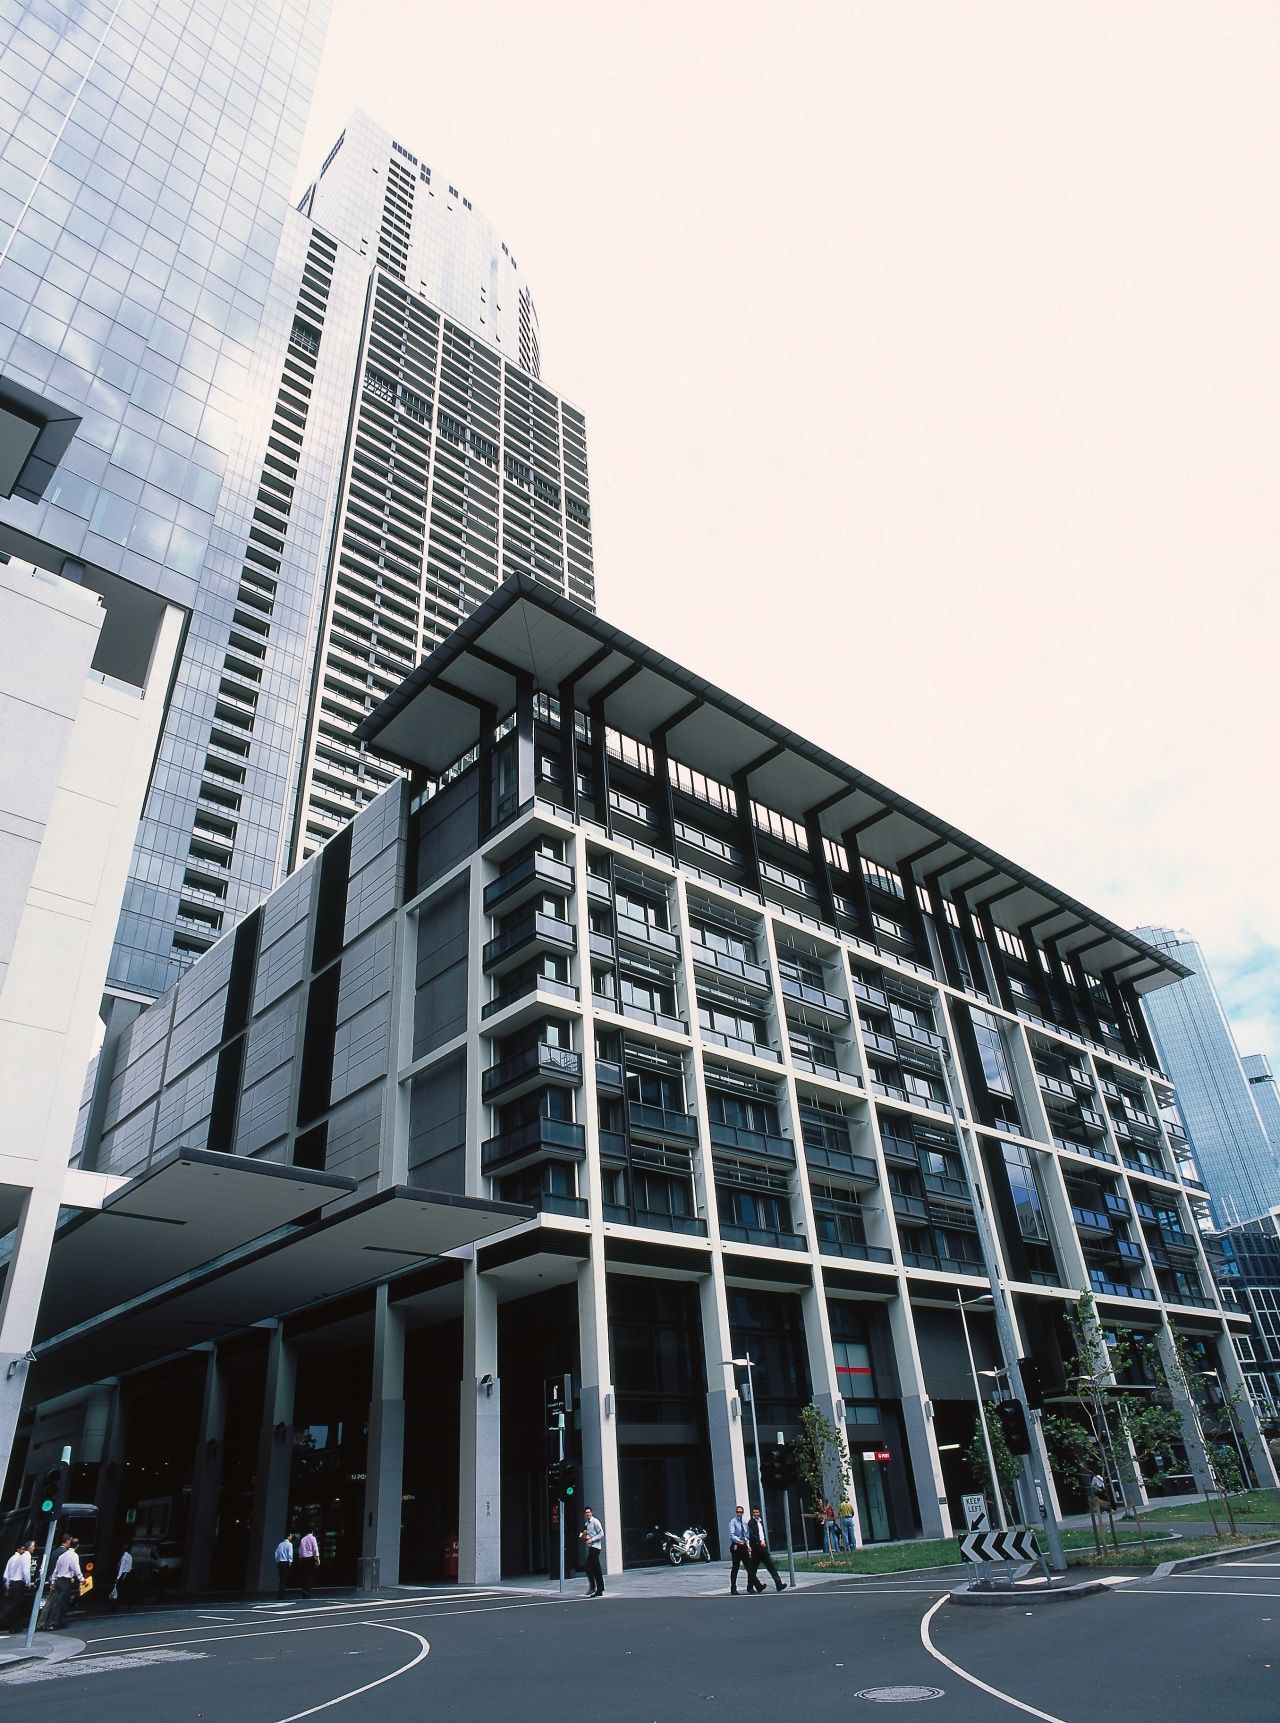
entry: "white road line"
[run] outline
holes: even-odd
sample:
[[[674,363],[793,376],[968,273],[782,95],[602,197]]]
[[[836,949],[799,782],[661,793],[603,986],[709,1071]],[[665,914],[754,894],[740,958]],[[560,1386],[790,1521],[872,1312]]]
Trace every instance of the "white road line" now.
[[[419,1642],[420,1649],[416,1656],[400,1668],[376,1680],[303,1711],[292,1714],[287,1718],[279,1720],[279,1723],[300,1723],[301,1719],[307,1718],[362,1694],[397,1678],[422,1662],[430,1653],[430,1643],[422,1636],[407,1629],[382,1622],[370,1622],[363,1624],[381,1628],[413,1638]]]
[[[965,1670],[943,1654],[933,1645],[929,1630],[931,1619],[949,1599],[944,1597],[939,1599],[921,1619],[920,1630],[921,1639],[925,1648],[931,1655],[954,1673],[990,1695],[1046,1723],[1065,1723],[1062,1719],[1031,1706],[988,1684]]]
[[[1173,1596],[1262,1598],[1273,1602],[1280,1600],[1280,1592],[1229,1591],[1224,1589],[1200,1590],[1179,1586],[1158,1591],[1154,1588],[1131,1587],[1114,1593],[1119,1596],[1153,1596],[1166,1597]]]
[[[329,1616],[360,1610],[385,1614],[389,1611],[420,1610],[427,1604],[443,1603],[454,1605],[453,1611],[446,1609],[438,1613],[447,1614],[456,1611],[456,1604],[471,1603],[479,1597],[504,1595],[499,1593],[468,1593],[456,1599],[419,1597],[359,1605],[338,1605],[305,1611],[290,1612],[289,1621],[311,1620],[318,1616]],[[180,1623],[163,1629],[147,1630],[101,1635],[88,1643],[99,1646],[121,1640],[132,1641],[157,1638],[180,1632],[199,1632],[195,1623],[185,1627]],[[228,1623],[240,1621],[261,1631],[279,1631],[269,1623],[282,1618],[264,1616],[247,1612],[228,1619]],[[363,1615],[352,1614],[349,1618],[354,1621],[365,1619]],[[561,1601],[557,1599],[539,1599],[530,1597],[527,1601]],[[329,1625],[340,1625],[335,1621]]]

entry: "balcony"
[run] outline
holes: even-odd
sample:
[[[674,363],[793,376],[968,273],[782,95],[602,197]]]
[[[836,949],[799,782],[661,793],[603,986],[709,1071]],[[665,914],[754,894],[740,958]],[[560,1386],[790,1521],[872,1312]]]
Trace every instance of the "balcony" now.
[[[486,1020],[502,1012],[522,999],[528,999],[536,1006],[539,997],[549,1001],[562,1000],[577,1002],[579,996],[577,987],[545,976],[534,975],[526,978],[510,989],[483,1005],[481,1013],[482,1020]]]
[[[688,1035],[688,1027],[683,1020],[623,1001],[620,1006],[620,1011],[623,1016],[676,1034]],[[619,1006],[611,1000],[596,1000],[600,1007],[607,1010],[618,1010]]]
[[[899,1192],[892,1192],[892,1206],[895,1214],[903,1220],[925,1223],[929,1220],[929,1208],[924,1198]]]
[[[680,942],[678,936],[651,923],[619,914],[615,918],[616,937],[620,941],[671,957],[679,956]]]
[[[576,947],[576,930],[570,922],[535,911],[520,918],[515,925],[504,930],[484,946],[482,959],[485,972],[493,974],[512,968],[542,952],[569,953]]]
[[[537,1206],[541,1212],[564,1215],[584,1219],[588,1218],[588,1205],[585,1198],[570,1197],[543,1192],[537,1200]]]
[[[571,1050],[540,1043],[487,1069],[482,1076],[482,1099],[490,1103],[500,1096],[512,1098],[523,1089],[531,1089],[543,1081],[578,1087],[582,1080],[582,1064],[580,1054]]]
[[[768,1229],[745,1227],[722,1223],[719,1230],[723,1242],[745,1244],[761,1247],[804,1252],[807,1248],[805,1239],[799,1234]]]
[[[874,1160],[830,1145],[805,1144],[805,1161],[811,1169],[834,1173],[849,1179],[856,1188],[875,1188],[879,1182],[878,1171]]]
[[[771,989],[768,972],[763,966],[737,958],[691,941],[690,946],[690,956],[695,967],[731,977],[753,990],[767,994]]]
[[[525,857],[501,874],[485,888],[483,899],[485,912],[491,913],[513,909],[526,899],[546,890],[562,893],[572,892],[574,884],[574,868],[538,851]]]
[[[921,1048],[927,1048],[940,1053],[946,1046],[944,1038],[935,1032],[919,1025],[895,1018],[894,1023],[894,1033],[900,1045],[905,1042]]]
[[[1115,1246],[1118,1254],[1122,1259],[1139,1264],[1143,1263],[1143,1254],[1142,1247],[1134,1241],[1126,1239],[1116,1239]]]
[[[613,895],[611,881],[607,878],[594,873],[588,872],[586,879],[588,899],[599,904],[611,904]]]
[[[817,1011],[820,1015],[843,1022],[848,1021],[850,1017],[849,1007],[844,1000],[820,988],[785,976],[780,979],[781,991],[786,998],[799,1002]]]
[[[589,949],[591,956],[612,963],[615,957],[615,946],[613,938],[609,935],[592,929],[589,935]]]
[[[864,1044],[869,1051],[882,1053],[896,1062],[898,1055],[897,1043],[891,1036],[868,1028],[864,1024],[862,1031]]]
[[[595,1067],[597,1088],[619,1094],[624,1086],[623,1067],[619,1062],[597,1058]]]
[[[781,1063],[781,1055],[777,1050],[762,1042],[750,1041],[721,1032],[703,1027],[700,1032],[703,1043],[723,1048],[729,1051],[768,1061]]]
[[[482,1172],[489,1175],[499,1169],[510,1170],[515,1162],[532,1158],[547,1149],[557,1150],[574,1158],[581,1158],[585,1151],[585,1131],[583,1125],[559,1119],[539,1118],[482,1142]]]
[[[1091,1107],[1081,1104],[1080,1109],[1080,1118],[1085,1127],[1100,1132],[1104,1131],[1106,1122],[1102,1114]]]
[[[823,1256],[832,1256],[875,1263],[892,1264],[892,1252],[886,1248],[857,1243],[820,1239],[818,1246],[819,1254]]]
[[[891,1164],[915,1166],[919,1164],[917,1146],[914,1141],[895,1136],[882,1131],[881,1144],[886,1160]]]
[[[790,1139],[712,1121],[709,1125],[710,1140],[714,1147],[742,1152],[794,1165],[794,1146]]]
[[[986,1279],[985,1270],[981,1264],[964,1259],[938,1256],[930,1253],[904,1251],[902,1257],[905,1266],[931,1270],[939,1270]]]
[[[609,1223],[639,1226],[657,1230],[702,1237],[707,1237],[707,1223],[695,1217],[676,1215],[660,1211],[637,1210],[633,1213],[626,1205],[604,1204],[603,1209],[604,1220]]]
[[[1040,1089],[1046,1096],[1060,1098],[1073,1103],[1076,1098],[1074,1087],[1070,1084],[1043,1072],[1037,1071],[1037,1082]]]
[[[856,998],[877,1009],[884,1011],[888,1011],[888,999],[886,994],[881,990],[870,985],[859,979],[855,978],[852,983],[853,991]]]
[[[625,1162],[629,1156],[626,1136],[622,1133],[602,1129],[598,1132],[601,1158],[617,1162]]]
[[[1068,1068],[1068,1076],[1072,1084],[1079,1089],[1083,1089],[1092,1093],[1094,1089],[1094,1084],[1091,1075],[1085,1068],[1073,1066]]]
[[[971,1209],[971,1198],[968,1184],[966,1179],[930,1173],[925,1173],[924,1180],[926,1192],[934,1196],[954,1199],[964,1204]]]
[[[1112,1223],[1108,1215],[1088,1208],[1072,1206],[1071,1212],[1078,1228],[1087,1233],[1104,1235],[1110,1238],[1113,1234]]]
[[[1085,1143],[1054,1134],[1053,1141],[1057,1148],[1104,1162],[1115,1164],[1116,1157],[1104,1149],[1095,1147]]]
[[[941,1066],[940,1055],[928,1046],[911,1042],[898,1041],[898,1060],[903,1069],[934,1077],[938,1076]]]
[[[1104,1205],[1109,1213],[1128,1217],[1131,1211],[1128,1200],[1119,1194],[1108,1192],[1104,1194]]]
[[[636,1102],[628,1102],[628,1117],[632,1129],[685,1142],[697,1142],[697,1123],[694,1117],[686,1113],[673,1111]]]

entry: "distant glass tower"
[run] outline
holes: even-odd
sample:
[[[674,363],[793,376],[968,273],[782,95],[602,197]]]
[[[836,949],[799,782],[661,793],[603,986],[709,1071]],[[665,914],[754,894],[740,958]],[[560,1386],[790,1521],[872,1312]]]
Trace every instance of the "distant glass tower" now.
[[[506,576],[523,572],[587,607],[595,603],[584,417],[541,383],[537,313],[517,259],[466,195],[366,116],[357,113],[328,154],[317,178],[286,217],[206,565],[204,618],[187,673],[197,694],[165,736],[117,943],[112,979],[122,989],[159,993],[396,775],[349,740],[356,724]]]
[[[1243,1056],[1242,1065],[1250,1085],[1254,1101],[1273,1149],[1280,1155],[1280,1101],[1275,1078],[1269,1059],[1263,1054]]]
[[[1179,1103],[1203,1180],[1211,1195],[1218,1225],[1225,1226],[1260,1216],[1280,1202],[1280,1138],[1273,1144],[1261,1115],[1256,1090],[1242,1062],[1201,948],[1188,934],[1157,927],[1134,929],[1138,936],[1195,971],[1191,977],[1144,997],[1143,1004],[1162,1063],[1177,1089]]]
[[[190,813],[210,714],[219,696],[231,609],[220,551],[220,497],[233,477],[261,322],[286,216],[328,18],[328,0],[129,0],[49,0],[46,4],[6,7],[0,25],[0,363],[4,378],[72,411],[81,423],[42,501],[0,501],[0,548],[96,585],[116,574],[187,609],[190,623],[126,898],[110,979],[115,991],[147,997],[167,984],[175,911],[192,833]]]

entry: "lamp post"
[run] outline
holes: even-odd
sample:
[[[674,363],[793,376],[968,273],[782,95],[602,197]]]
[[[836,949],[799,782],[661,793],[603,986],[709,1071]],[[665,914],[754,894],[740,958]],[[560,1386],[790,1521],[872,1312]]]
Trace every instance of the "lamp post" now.
[[[995,1505],[1001,1531],[1007,1530],[1000,1479],[996,1467],[992,1445],[984,1411],[981,1391],[966,1314],[967,1308],[984,1306],[993,1307],[994,1301],[989,1293],[973,1300],[967,1305],[957,1290],[957,1303],[961,1316],[970,1368],[977,1404],[978,1418],[995,1496]]]
[[[754,1454],[757,1472],[757,1480],[762,1524],[766,1543],[769,1536],[762,1473],[762,1468],[753,1380],[753,1362],[748,1356],[723,1361],[733,1367],[746,1367],[748,1378],[748,1396],[751,1412]],[[748,1513],[751,1506],[748,1502]]]

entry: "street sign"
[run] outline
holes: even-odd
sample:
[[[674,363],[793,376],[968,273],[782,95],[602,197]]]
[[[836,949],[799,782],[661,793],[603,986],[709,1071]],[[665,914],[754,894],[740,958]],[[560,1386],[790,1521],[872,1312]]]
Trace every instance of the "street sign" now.
[[[989,1509],[985,1494],[967,1494],[962,1497],[962,1509],[967,1530],[971,1532],[984,1532],[990,1530]]]
[[[1013,1528],[1007,1531],[987,1532],[974,1531],[961,1534],[958,1540],[962,1559],[974,1563],[986,1561],[1019,1562],[1038,1562],[1042,1560],[1034,1532],[1029,1528]]]
[[[864,1462],[888,1462],[891,1458],[891,1451],[887,1449],[878,1449],[862,1451],[861,1457]]]

